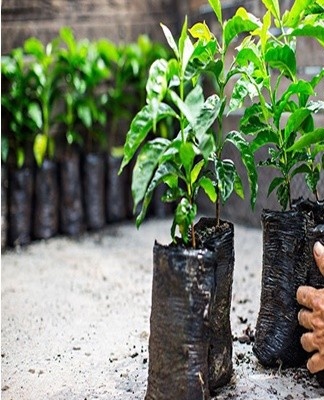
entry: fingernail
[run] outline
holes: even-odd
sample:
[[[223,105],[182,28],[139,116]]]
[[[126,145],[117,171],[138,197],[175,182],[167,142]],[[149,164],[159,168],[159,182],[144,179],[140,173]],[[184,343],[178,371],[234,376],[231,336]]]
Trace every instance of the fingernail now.
[[[318,257],[320,257],[324,255],[324,246],[318,241],[317,241],[314,246],[314,254]]]

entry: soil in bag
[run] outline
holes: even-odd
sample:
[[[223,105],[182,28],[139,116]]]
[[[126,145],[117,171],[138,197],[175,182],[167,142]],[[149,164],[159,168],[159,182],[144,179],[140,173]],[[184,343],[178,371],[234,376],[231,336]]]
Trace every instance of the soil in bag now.
[[[122,158],[114,156],[110,154],[107,157],[107,173],[106,196],[106,216],[108,222],[115,222],[123,220],[127,218],[128,212],[128,200],[126,195],[127,175],[125,174],[118,175],[119,170]]]
[[[13,246],[20,245],[25,245],[31,242],[31,225],[33,184],[33,175],[31,169],[27,167],[24,167],[20,169],[13,169],[9,171],[9,213],[8,217],[9,221],[8,230],[8,243]]]
[[[195,227],[198,244],[214,252],[215,258],[214,273],[218,284],[212,298],[210,312],[210,323],[211,333],[209,349],[209,388],[212,395],[216,395],[216,389],[228,383],[231,379],[233,367],[232,364],[232,336],[230,318],[234,264],[234,225],[226,221],[222,221],[219,227],[215,229],[216,220],[212,218],[201,218]],[[207,232],[206,236],[201,235],[202,232]]]
[[[103,156],[101,154],[89,153],[83,157],[83,184],[84,202],[85,220],[88,229],[99,229],[103,227],[106,221],[105,214],[105,165]]]
[[[57,168],[57,164],[53,161],[45,159],[41,167],[36,169],[35,184],[34,209],[33,228],[33,234],[36,239],[46,239],[55,235],[58,231],[58,224],[59,216],[58,207],[59,201]]]
[[[145,400],[206,400],[210,398],[208,383],[208,360],[210,331],[209,318],[210,301],[213,296],[215,287],[215,276],[214,272],[215,258],[215,253],[206,249],[195,250],[173,245],[165,246],[156,243],[154,247],[152,301],[150,324],[149,353],[149,366],[148,385]]]
[[[80,172],[80,159],[79,154],[75,151],[69,151],[64,156],[60,164],[60,190],[61,194],[60,211],[60,228],[63,233],[73,236],[81,234],[84,229],[84,216],[82,200],[82,188]]]
[[[262,284],[260,308],[256,326],[255,342],[253,350],[261,364],[265,366],[274,366],[282,364],[284,366],[298,366],[303,364],[307,358],[307,354],[303,349],[300,343],[300,338],[304,330],[299,324],[297,315],[300,308],[296,299],[296,292],[299,286],[305,284],[307,277],[307,249],[306,240],[307,228],[310,223],[308,214],[296,211],[281,212],[275,211],[264,211],[262,215],[263,235],[263,259]]]

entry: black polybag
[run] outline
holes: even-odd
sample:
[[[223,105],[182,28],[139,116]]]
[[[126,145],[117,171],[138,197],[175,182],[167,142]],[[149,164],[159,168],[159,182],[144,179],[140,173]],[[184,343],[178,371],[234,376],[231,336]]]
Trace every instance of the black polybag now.
[[[260,308],[256,326],[254,352],[261,364],[268,366],[282,365],[287,366],[300,366],[305,362],[307,355],[300,343],[300,337],[304,331],[298,322],[298,314],[300,307],[297,302],[296,295],[298,287],[306,283],[308,274],[307,261],[308,256],[307,247],[307,230],[310,223],[309,215],[305,212],[293,211],[284,212],[264,210],[262,215],[263,235],[263,258],[262,281]]]
[[[60,191],[61,195],[60,206],[60,229],[62,233],[73,236],[81,234],[84,229],[84,215],[82,197],[82,189],[80,169],[80,157],[78,153],[74,151],[69,151],[64,156],[60,163]]]
[[[106,221],[105,212],[105,164],[103,156],[98,153],[86,153],[83,158],[83,177],[84,209],[86,225],[88,229],[99,229],[103,227]]]
[[[24,245],[29,244],[31,240],[32,216],[32,205],[33,183],[33,177],[32,170],[28,167],[23,167],[19,169],[10,169],[9,172],[8,189],[9,193],[8,206],[8,244],[13,246],[18,245]]]
[[[58,231],[59,212],[58,211],[59,197],[57,167],[56,161],[45,159],[42,165],[36,169],[35,180],[34,212],[33,225],[33,234],[36,239],[46,239],[55,235]]]

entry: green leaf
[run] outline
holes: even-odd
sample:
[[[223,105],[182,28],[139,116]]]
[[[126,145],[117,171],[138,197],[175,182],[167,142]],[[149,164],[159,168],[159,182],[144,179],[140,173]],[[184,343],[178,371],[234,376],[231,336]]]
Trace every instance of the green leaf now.
[[[214,203],[215,203],[217,199],[217,196],[215,187],[211,179],[207,177],[202,177],[199,181],[199,186],[203,188],[204,191],[213,204]]]
[[[194,184],[197,180],[203,166],[204,166],[205,162],[204,160],[201,160],[194,166],[191,172],[190,179],[191,184]]]
[[[161,183],[167,180],[168,177],[173,176],[178,176],[178,169],[174,165],[174,164],[170,162],[165,162],[167,163],[160,164],[155,173],[146,191],[140,214],[136,217],[136,223],[137,229],[141,225],[146,215],[147,210],[152,198],[153,193],[156,187]]]
[[[38,103],[32,102],[34,103],[29,104],[28,109],[28,115],[32,120],[38,129],[41,130],[43,127],[43,123],[42,112],[40,107]]]
[[[162,101],[166,93],[167,87],[167,76],[168,64],[166,60],[162,59],[159,59],[154,61],[150,68],[146,86],[147,97],[148,103],[153,99],[157,99],[158,102]]]
[[[297,26],[305,11],[310,4],[314,2],[314,0],[295,0],[294,4],[293,5],[289,11],[287,17],[286,17],[284,22],[285,26],[290,27],[295,27]]]
[[[249,146],[249,144],[242,136],[239,132],[233,131],[227,135],[226,140],[230,142],[239,150],[242,160],[247,172],[250,189],[250,198],[251,206],[253,209],[256,201],[258,186],[258,177],[253,154]]]
[[[270,11],[274,17],[278,20],[280,20],[280,11],[279,4],[278,0],[262,0],[263,4],[265,5],[266,9]]]
[[[314,130],[314,131],[306,133],[289,148],[288,151],[298,151],[302,150],[306,147],[308,147],[313,144],[316,144],[322,141],[324,141],[324,128],[318,128]]]
[[[290,115],[287,121],[284,132],[285,136],[285,141],[287,142],[291,133],[293,132],[297,132],[307,117],[310,115],[311,111],[307,109],[303,108],[299,108],[294,112]]]
[[[311,173],[306,174],[305,180],[307,185],[309,189],[312,193],[316,193],[317,191],[317,186],[320,179],[320,169],[318,165]]]
[[[246,13],[246,17],[238,14],[240,10],[239,8],[235,16],[230,19],[225,23],[224,32],[225,46],[228,47],[232,40],[236,37],[241,33],[246,32],[250,32],[254,30],[258,27],[258,25],[254,20],[250,19],[250,14]]]
[[[80,104],[77,109],[77,114],[80,119],[85,127],[89,129],[90,128],[92,127],[93,121],[91,110],[88,104]]]
[[[222,104],[217,94],[215,94],[208,97],[200,110],[198,115],[195,120],[193,124],[193,128],[196,133],[197,141],[201,142],[203,136],[212,125],[215,121],[219,114]]]
[[[234,186],[236,171],[234,163],[230,160],[220,160],[216,158],[215,161],[215,165],[216,183],[219,190],[223,205],[228,199],[234,190]]]
[[[175,231],[175,226],[179,226],[179,231],[184,242],[184,243],[188,243],[189,239],[189,229],[192,224],[197,213],[197,204],[190,204],[187,198],[182,198],[176,209],[175,214],[174,220],[172,228],[172,236],[174,239]]]
[[[48,142],[48,136],[43,134],[37,134],[35,138],[33,146],[33,150],[34,156],[38,166],[42,165],[46,154]]]
[[[44,45],[42,43],[39,39],[32,37],[28,39],[27,39],[24,44],[24,50],[29,54],[30,54],[34,55],[37,59],[41,60],[44,57],[45,51]]]
[[[282,177],[275,177],[270,184],[269,187],[267,196],[269,197],[272,192],[280,185],[284,183],[284,178]]]
[[[250,148],[252,152],[253,153],[263,146],[266,145],[273,143],[279,145],[279,138],[277,134],[273,130],[265,129],[267,130],[260,131],[250,145]]]
[[[222,10],[221,1],[219,0],[208,0],[208,1],[216,16],[219,23],[222,25]]]
[[[199,22],[195,24],[192,28],[189,29],[190,34],[195,38],[203,41],[207,41],[207,42],[213,39],[213,36],[208,27],[205,21],[203,23]]]
[[[158,164],[160,156],[169,144],[169,140],[158,138],[154,140],[147,142],[142,148],[138,156],[133,170],[132,179],[132,194],[134,202],[134,213],[139,203],[143,200],[149,183]]]
[[[18,147],[16,151],[16,160],[18,168],[22,168],[25,162],[25,153],[23,148],[22,147]]]
[[[190,182],[191,173],[194,160],[196,154],[192,143],[188,142],[184,142],[186,143],[182,143],[180,149],[180,153],[179,151],[181,163],[184,167],[186,174],[187,181]]]
[[[320,25],[305,25],[301,27],[299,27],[290,32],[291,37],[292,36],[302,36],[311,37],[317,39],[322,46],[324,46],[324,26]]]
[[[161,25],[163,32],[166,38],[169,45],[174,52],[178,60],[180,57],[179,50],[171,32],[168,27],[161,23],[160,25]]]
[[[286,76],[293,81],[296,74],[296,57],[294,51],[287,45],[283,46],[278,46],[272,47],[268,49],[265,55],[265,60],[271,67],[279,70]]]
[[[244,199],[244,188],[241,180],[238,174],[236,173],[235,179],[234,182],[234,190],[237,195],[242,199]]]
[[[124,157],[120,168],[119,173],[121,173],[123,169],[130,161],[133,157],[138,148],[145,139],[148,134],[153,128],[153,122],[152,109],[150,105],[146,105],[137,113],[132,122],[129,130],[126,136],[126,141],[124,147]],[[162,119],[168,117],[177,117],[177,115],[174,111],[169,105],[160,102],[158,109],[157,116],[156,118],[157,122]]]

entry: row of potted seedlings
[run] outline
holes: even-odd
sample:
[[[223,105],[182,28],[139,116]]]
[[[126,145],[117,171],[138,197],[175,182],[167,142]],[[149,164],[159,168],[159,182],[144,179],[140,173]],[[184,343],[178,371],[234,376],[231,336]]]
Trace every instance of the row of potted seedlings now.
[[[318,272],[312,256],[313,241],[323,238],[324,204],[317,192],[324,161],[324,128],[316,126],[315,114],[324,108],[323,98],[315,92],[324,76],[323,69],[309,81],[298,77],[296,42],[305,35],[324,45],[323,3],[316,1],[296,1],[283,13],[277,0],[264,0],[265,14],[259,19],[241,7],[231,19],[223,21],[220,0],[208,0],[218,23],[218,35],[214,35],[205,23],[198,23],[188,30],[186,19],[178,41],[166,26],[161,25],[167,41],[174,54],[170,60],[159,58],[151,66],[146,87],[146,103],[133,119],[126,137],[121,172],[136,157],[132,178],[132,188],[135,210],[139,210],[136,221],[138,227],[143,221],[156,188],[164,185],[163,202],[175,202],[170,245],[153,244],[153,277],[149,348],[149,370],[146,400],[157,399],[205,400],[217,394],[218,388],[230,381],[232,374],[232,345],[230,321],[230,305],[234,263],[233,224],[220,218],[221,207],[233,192],[244,198],[243,184],[233,160],[223,158],[224,146],[236,146],[247,172],[252,208],[256,201],[258,186],[258,166],[275,168],[278,174],[269,185],[269,193],[275,191],[282,211],[264,210],[262,217],[264,251],[261,301],[255,336],[254,353],[263,366],[297,366],[305,364],[307,356],[300,346],[301,329],[298,324],[296,294],[299,285],[308,284],[324,288],[324,279]],[[290,185],[296,173],[304,175],[312,200],[291,198]],[[197,196],[201,189],[215,206],[215,218],[202,218],[196,223],[195,218],[199,214]],[[172,118],[180,130],[169,137],[151,136],[161,121]],[[223,128],[226,116],[241,107],[245,109],[237,131],[225,132]],[[257,163],[258,149],[268,147],[268,157]],[[204,92],[206,76],[215,84],[212,94]]]
[[[144,102],[146,74],[151,63],[158,57],[168,58],[168,51],[164,45],[152,42],[146,35],[141,35],[135,43],[116,45],[105,39],[94,41],[76,39],[71,29],[65,26],[56,38],[45,46],[37,38],[29,38],[21,48],[14,49],[9,56],[2,56],[2,108],[3,112],[2,145],[2,219],[2,246],[7,244],[11,246],[28,244],[32,239],[49,238],[57,234],[78,235],[86,229],[101,229],[106,223],[128,218],[131,213],[129,203],[128,176],[117,176],[123,153],[122,148],[128,122]]]

